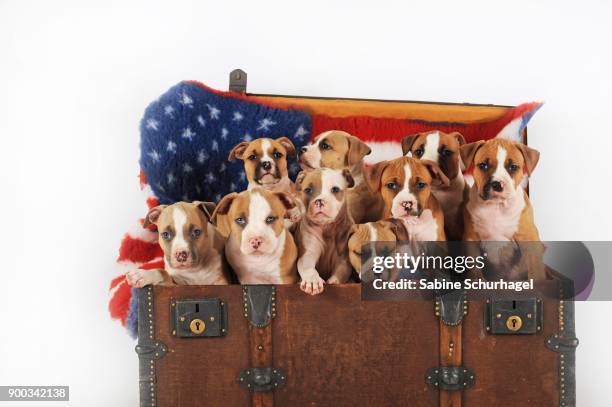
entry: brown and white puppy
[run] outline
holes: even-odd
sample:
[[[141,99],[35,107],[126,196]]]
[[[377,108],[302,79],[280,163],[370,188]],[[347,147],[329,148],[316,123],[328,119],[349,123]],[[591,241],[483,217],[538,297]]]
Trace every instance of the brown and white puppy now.
[[[245,141],[240,143],[233,148],[229,155],[228,160],[241,159],[244,163],[245,172],[248,182],[248,190],[255,188],[262,188],[269,191],[286,193],[295,198],[295,187],[288,175],[288,156],[296,156],[296,149],[292,142],[286,137],[280,137],[276,139],[266,138],[259,138],[249,142]],[[297,206],[288,212],[288,218],[285,222],[285,226],[289,227],[298,222],[301,216],[301,210]],[[228,236],[230,227],[228,222],[223,216],[219,216],[217,224],[224,236]]]
[[[525,241],[536,242],[540,240],[529,198],[523,188],[522,183],[525,173],[531,174],[537,165],[539,158],[539,152],[523,144],[503,139],[493,139],[467,144],[461,147],[462,158],[467,167],[474,165],[474,182],[464,212],[464,221],[465,225],[464,240],[470,241],[515,242],[511,245],[507,245],[498,252],[508,260],[520,252],[517,242]],[[533,244],[522,252],[532,254],[532,260],[524,259],[529,265],[529,273],[532,277],[544,278],[544,270],[538,258],[544,251],[540,244]],[[495,253],[489,253],[489,261],[503,261]]]
[[[213,203],[196,201],[192,203],[180,202],[170,205],[160,205],[151,209],[146,216],[142,226],[147,227],[151,224],[155,224],[159,233],[159,243],[164,253],[165,270],[158,269],[129,271],[126,275],[128,283],[136,287],[142,287],[149,284],[178,285],[223,285],[228,284],[229,278],[223,256],[224,239],[210,221],[211,217],[210,212],[215,208]]]
[[[402,221],[410,241],[442,241],[446,240],[444,229],[444,215],[441,208],[431,190],[432,183],[435,178],[444,185],[448,185],[448,179],[435,162],[427,160],[420,160],[410,157],[403,157],[393,160],[380,162],[368,168],[365,175],[370,188],[381,196],[384,202],[383,218],[391,217]]]
[[[465,142],[464,136],[457,132],[447,133],[439,131],[430,131],[404,137],[401,142],[404,155],[411,153],[412,157],[419,159],[433,161],[438,165],[449,181],[449,185],[445,185],[435,179],[431,187],[432,191],[444,213],[446,235],[448,240],[461,240],[463,236],[463,209],[469,193],[469,187],[464,178],[462,171],[463,167],[461,159],[460,148]]]
[[[244,141],[235,146],[231,151],[228,158],[229,161],[239,159],[243,161],[246,175],[248,182],[248,189],[259,188],[263,188],[269,191],[275,191],[289,193],[294,193],[294,186],[288,176],[287,159],[288,155],[295,156],[296,152],[294,145],[287,137],[280,137],[276,139],[266,138],[259,138],[249,142]]]
[[[305,208],[305,213],[296,230],[296,238],[298,242],[299,258],[297,266],[301,279],[300,288],[307,293],[313,295],[323,292],[325,283],[332,284],[346,283],[352,275],[352,269],[350,264],[347,241],[350,229],[354,223],[348,210],[347,199],[348,190],[354,186],[354,181],[350,173],[347,169],[340,170],[321,168],[300,173],[296,181],[296,185]]]
[[[289,195],[282,192],[269,192],[260,187],[238,193],[231,193],[222,198],[213,214],[213,219],[219,215],[226,215],[231,224],[231,230],[225,246],[225,252],[227,260],[235,272],[241,284],[285,284],[296,283],[298,279],[296,268],[297,249],[292,234],[283,226],[283,220],[288,210],[295,208],[295,203]]]
[[[364,181],[363,174],[363,160],[365,156],[371,153],[371,149],[362,141],[346,132],[334,130],[322,133],[316,136],[311,144],[301,147],[299,155],[299,162],[303,170],[323,168],[339,169],[348,168],[354,180],[355,187],[348,191],[347,200],[349,211],[356,223],[381,220],[383,204],[379,196],[371,192]]]

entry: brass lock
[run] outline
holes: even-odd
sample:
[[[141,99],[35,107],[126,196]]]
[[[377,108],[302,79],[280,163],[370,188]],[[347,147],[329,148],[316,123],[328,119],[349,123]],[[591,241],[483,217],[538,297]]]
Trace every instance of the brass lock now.
[[[521,329],[523,323],[521,318],[519,316],[511,315],[506,321],[506,327],[511,331],[515,332]]]
[[[200,335],[205,330],[206,326],[203,320],[196,318],[191,321],[189,326],[192,333]]]

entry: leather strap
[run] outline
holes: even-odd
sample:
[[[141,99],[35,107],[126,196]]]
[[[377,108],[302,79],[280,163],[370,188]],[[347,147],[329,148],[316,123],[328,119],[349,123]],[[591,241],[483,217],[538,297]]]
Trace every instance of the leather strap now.
[[[462,326],[461,322],[456,325],[447,325],[440,319],[440,346],[439,350],[440,366],[445,367],[458,367],[462,366]],[[454,391],[440,390],[440,407],[460,407],[462,399],[462,391]]]
[[[262,327],[249,326],[250,365],[255,368],[260,367],[268,367],[273,365],[272,338],[272,324]],[[273,407],[273,391],[267,391],[265,392],[252,392],[252,407]]]

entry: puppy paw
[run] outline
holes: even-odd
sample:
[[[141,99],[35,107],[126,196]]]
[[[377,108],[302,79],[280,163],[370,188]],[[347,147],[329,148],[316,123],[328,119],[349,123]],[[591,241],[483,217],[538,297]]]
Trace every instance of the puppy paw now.
[[[288,213],[289,219],[292,223],[296,223],[300,221],[302,217],[300,209],[296,207],[296,208],[291,209]]]
[[[314,271],[310,273],[305,277],[303,277],[300,286],[301,290],[310,295],[315,295],[319,294],[323,292],[324,288],[325,281],[321,278],[316,270],[312,270]]]
[[[335,276],[331,276],[327,281],[327,284],[340,284],[342,283],[339,278]]]
[[[160,273],[156,270],[145,270],[137,269],[126,272],[126,279],[128,284],[136,288],[141,288],[147,285],[153,284],[157,284],[160,282],[160,278],[157,278]]]

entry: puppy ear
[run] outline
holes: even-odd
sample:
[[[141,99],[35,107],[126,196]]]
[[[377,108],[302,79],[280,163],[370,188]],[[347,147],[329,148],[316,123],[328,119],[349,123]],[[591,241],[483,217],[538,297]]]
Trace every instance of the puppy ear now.
[[[530,176],[538,163],[540,154],[539,151],[529,147],[521,143],[515,143],[516,146],[521,152],[525,161],[526,170]]]
[[[429,160],[420,160],[421,163],[426,166],[427,169],[433,178],[438,178],[442,183],[442,184],[446,186],[450,185],[450,182],[447,176],[445,175],[436,162]]]
[[[216,206],[211,216],[211,220],[216,219],[217,215],[224,215],[228,213],[231,206],[234,200],[239,194],[233,191],[232,193],[225,195]]]
[[[349,149],[347,155],[347,162],[348,166],[354,165],[360,162],[367,155],[371,153],[371,150],[369,146],[355,136],[348,136]]]
[[[457,132],[453,132],[449,134],[454,137],[458,142],[460,146],[464,145],[465,143],[465,139],[463,135],[461,133]]]
[[[342,174],[345,179],[347,183],[347,188],[353,188],[355,184],[354,179],[350,171],[351,170],[345,169],[342,170]]]
[[[150,209],[146,216],[145,216],[143,224],[143,228],[147,228],[148,227],[152,224],[156,224],[158,220],[161,213],[168,205],[159,205],[155,207]]]
[[[300,171],[296,177],[295,184],[297,192],[302,190],[302,185],[301,185],[306,175],[306,171]]]
[[[460,147],[460,153],[462,161],[467,169],[472,165],[475,155],[478,150],[486,141],[480,140],[472,143],[465,144]]]
[[[250,143],[246,141],[243,141],[235,146],[231,151],[228,157],[228,161],[232,161],[236,158],[241,159],[243,159],[243,156],[244,152]]]
[[[209,221],[213,220],[212,219],[212,214],[216,208],[216,204],[212,202],[200,201],[193,201],[192,204],[200,209],[204,214]]]
[[[294,145],[289,138],[283,136],[276,139],[276,141],[280,143],[285,149],[288,155],[296,156],[296,149]]]
[[[420,133],[410,135],[406,136],[401,140],[401,144],[402,150],[404,156],[411,150],[412,146],[416,140],[420,135]]]
[[[381,177],[384,170],[388,165],[388,161],[382,161],[375,164],[364,169],[364,178],[371,192],[375,193],[379,191],[381,184]]]
[[[296,205],[295,201],[293,199],[290,195],[283,192],[274,192],[274,195],[276,195],[283,205],[287,210],[293,209]]]

